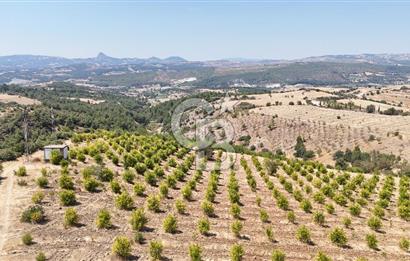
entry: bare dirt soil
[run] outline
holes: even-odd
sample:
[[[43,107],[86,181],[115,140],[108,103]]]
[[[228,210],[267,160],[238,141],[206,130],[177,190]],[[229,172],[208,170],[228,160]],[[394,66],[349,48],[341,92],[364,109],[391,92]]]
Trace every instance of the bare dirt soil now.
[[[16,103],[23,105],[33,105],[40,104],[40,102],[36,100],[29,98],[21,96],[5,94],[0,94],[0,102],[7,103],[15,102]]]

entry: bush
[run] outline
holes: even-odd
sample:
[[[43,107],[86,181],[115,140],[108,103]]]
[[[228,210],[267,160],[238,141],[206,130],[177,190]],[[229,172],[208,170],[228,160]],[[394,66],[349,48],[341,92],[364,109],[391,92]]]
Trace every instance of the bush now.
[[[192,190],[190,186],[189,185],[185,185],[182,189],[181,191],[183,198],[187,200],[191,200],[192,198]]]
[[[76,204],[76,199],[75,192],[71,190],[64,190],[59,193],[60,203],[64,206],[71,206]]]
[[[114,241],[113,245],[112,246],[112,252],[116,255],[120,257],[126,258],[130,256],[131,252],[131,243],[126,236],[117,236]]]
[[[135,178],[135,174],[132,170],[128,169],[124,171],[123,176],[124,181],[128,182],[126,183],[131,183],[131,184],[133,183]]]
[[[340,228],[336,228],[332,230],[329,236],[332,243],[333,243],[340,247],[344,247],[347,243],[347,238],[345,232]]]
[[[293,211],[289,211],[287,214],[287,218],[289,222],[294,224],[296,220],[296,216],[294,212]]]
[[[39,177],[36,181],[37,185],[41,188],[47,188],[48,184],[49,183],[47,178],[44,176]]]
[[[165,183],[161,183],[159,187],[160,195],[165,198],[169,197],[168,196],[169,188],[168,190],[168,185]]]
[[[210,217],[214,216],[214,208],[211,202],[210,202],[206,200],[201,203],[201,207],[204,214]]]
[[[235,220],[231,225],[231,230],[235,236],[239,238],[240,237],[240,233],[243,227],[242,223],[238,220]]]
[[[116,204],[117,208],[124,210],[131,210],[134,206],[134,202],[132,198],[128,193],[124,191],[117,197],[116,196],[115,202],[115,206]]]
[[[314,222],[319,225],[322,226],[324,225],[325,221],[325,215],[321,212],[315,212],[313,215]]]
[[[304,225],[300,227],[297,230],[296,234],[296,238],[300,241],[307,244],[310,244],[311,242],[310,230],[305,226]]]
[[[285,259],[285,254],[280,250],[275,250],[272,252],[271,259],[273,261],[284,261]]]
[[[210,223],[208,219],[206,218],[201,218],[200,220],[199,218],[198,224],[197,226],[200,233],[200,234],[205,235],[207,235],[209,233],[210,227]]]
[[[100,184],[95,178],[91,177],[89,178],[87,178],[83,180],[84,187],[87,191],[92,192],[97,192],[98,186],[99,188]]]
[[[381,207],[376,205],[373,210],[372,212],[374,216],[381,218],[383,218],[385,215],[384,209]]]
[[[135,184],[133,188],[136,195],[141,197],[144,196],[145,189],[145,185],[143,183],[139,182],[135,183]]]
[[[178,213],[180,214],[184,214],[186,210],[186,205],[184,201],[180,199],[177,199],[175,203],[175,207],[176,207]]]
[[[157,182],[157,178],[154,172],[150,171],[146,172],[145,171],[144,178],[146,182],[147,183],[152,186],[156,186]]]
[[[21,218],[21,222],[32,223],[39,223],[43,221],[44,219],[44,211],[42,207],[37,205],[35,206],[28,207],[25,211],[23,211]]]
[[[121,187],[119,183],[117,182],[119,181],[113,180],[110,183],[111,190],[114,192],[112,193],[119,194],[121,193]]]
[[[132,227],[133,230],[137,231],[141,231],[142,228],[147,224],[148,220],[148,219],[146,216],[143,208],[139,208],[134,211],[133,212],[131,216],[130,223]]]
[[[366,240],[368,247],[372,249],[377,250],[378,246],[378,241],[375,234],[367,234],[366,236]]]
[[[350,227],[352,223],[351,219],[348,217],[343,217],[342,221],[343,225],[347,228],[351,228]]]
[[[316,256],[315,259],[315,261],[331,261],[333,260],[324,253],[320,251],[319,251]]]
[[[326,204],[325,207],[326,210],[328,214],[333,214],[335,213],[335,209],[333,205],[329,203],[330,204]]]
[[[176,234],[178,226],[177,223],[177,219],[171,214],[170,214],[164,219],[163,223],[163,227],[165,232],[174,234],[175,232]]]
[[[74,183],[72,179],[69,175],[65,174],[62,174],[60,177],[59,181],[59,185],[61,189],[69,190],[73,190],[74,188]]]
[[[357,203],[355,203],[355,204],[349,207],[350,214],[353,216],[360,216],[361,210],[361,206]]]
[[[267,227],[265,230],[265,234],[270,242],[275,242],[274,233],[272,227]]]
[[[51,153],[50,162],[55,165],[60,165],[60,163],[63,159],[63,155],[59,152],[61,151],[56,150],[52,150]]]
[[[162,256],[163,246],[161,242],[153,240],[153,241],[150,242],[149,247],[150,256],[155,260],[160,260]]]
[[[140,232],[136,232],[134,235],[134,241],[139,244],[143,244],[145,241],[145,239],[142,233]]]
[[[20,177],[27,176],[27,171],[25,166],[20,166],[16,172],[15,173],[16,176]]]
[[[367,223],[370,228],[376,231],[378,231],[381,227],[382,226],[381,221],[378,217],[374,216],[373,216],[369,218]]]
[[[269,216],[266,210],[262,209],[260,209],[260,220],[264,223],[270,222],[269,221]]]
[[[111,216],[108,210],[104,209],[103,209],[98,212],[96,221],[96,225],[98,229],[108,229],[112,227],[111,218]]]
[[[404,251],[408,252],[410,247],[410,242],[409,240],[405,238],[401,238],[399,244],[400,248]]]
[[[285,198],[287,197],[281,196],[277,199],[277,203],[278,207],[282,209],[283,210],[287,210],[289,206],[288,200]]]
[[[300,203],[301,210],[302,208],[306,213],[310,213],[312,209],[312,206],[309,200],[305,199]]]
[[[32,195],[32,199],[31,197],[33,203],[35,204],[39,204],[42,203],[43,200],[45,196],[44,192],[40,191],[36,192]]]
[[[202,259],[201,257],[202,251],[201,247],[197,244],[190,244],[189,249],[189,254],[191,261],[201,261]]]
[[[78,222],[79,218],[77,213],[75,209],[73,208],[67,208],[64,215],[64,227],[67,228],[73,226],[75,226]]]
[[[230,254],[231,260],[232,261],[241,261],[243,257],[244,253],[243,247],[239,244],[234,244],[231,248]]]
[[[231,214],[235,219],[239,219],[240,217],[241,210],[239,205],[237,203],[233,203],[230,208],[230,212]]]
[[[150,195],[147,200],[147,208],[151,211],[155,212],[159,212],[160,210],[160,198],[158,196],[154,195]]]
[[[22,237],[22,241],[24,245],[32,245],[33,243],[33,239],[30,233],[25,233]]]
[[[43,252],[39,252],[36,256],[36,258],[35,256],[36,261],[45,261],[46,259],[46,257],[44,253]]]

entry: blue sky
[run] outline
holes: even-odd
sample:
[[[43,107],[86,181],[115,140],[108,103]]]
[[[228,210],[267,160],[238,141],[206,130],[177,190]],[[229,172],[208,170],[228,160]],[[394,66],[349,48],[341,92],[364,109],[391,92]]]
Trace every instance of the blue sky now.
[[[239,57],[254,58],[287,59],[327,54],[392,53],[410,53],[410,1],[381,2],[361,1],[317,1],[313,2],[303,1],[290,2],[282,1],[213,1],[158,1],[154,3],[147,1],[79,1],[24,1],[20,2],[0,0],[0,55],[19,54],[39,54],[72,57],[87,57],[94,56],[101,51],[114,57],[147,57],[154,56],[163,57],[177,55],[193,60],[213,59]]]

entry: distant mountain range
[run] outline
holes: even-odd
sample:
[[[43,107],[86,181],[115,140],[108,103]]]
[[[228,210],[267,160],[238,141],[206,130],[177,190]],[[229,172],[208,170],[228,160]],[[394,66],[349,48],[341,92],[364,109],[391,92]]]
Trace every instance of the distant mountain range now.
[[[61,57],[37,55],[20,55],[0,56],[0,69],[40,69],[49,67],[52,68],[81,64],[100,66],[135,65],[152,65],[154,64],[167,65],[190,63],[190,61],[178,56],[173,56],[163,59],[155,57],[145,58],[117,58],[108,56],[101,52],[96,57],[88,58],[73,58],[73,59]],[[384,65],[410,65],[410,54],[360,54],[358,55],[328,55],[311,57],[289,60],[255,59],[237,58],[231,58],[218,60],[197,62],[204,65],[213,66],[240,66],[264,64],[278,64],[308,62],[324,62],[347,63],[366,63]]]
[[[53,68],[81,64],[101,66],[126,65],[131,64],[141,65],[144,64],[171,64],[186,63],[188,61],[180,57],[174,56],[163,59],[153,57],[145,59],[137,58],[116,58],[108,56],[105,54],[100,52],[96,57],[90,58],[76,58],[72,59],[60,57],[37,55],[22,55],[0,56],[0,69],[10,69],[14,68],[19,69],[39,69],[48,67]]]

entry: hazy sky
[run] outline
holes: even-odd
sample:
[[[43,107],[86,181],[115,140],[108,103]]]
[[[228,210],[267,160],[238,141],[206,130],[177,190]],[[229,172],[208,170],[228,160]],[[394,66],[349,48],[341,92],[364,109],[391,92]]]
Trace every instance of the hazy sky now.
[[[330,54],[384,53],[388,52],[401,53],[410,53],[410,1],[341,1],[298,1],[294,2],[269,0],[261,1],[156,1],[106,1],[102,3],[97,0],[85,1],[26,1],[21,2],[0,0],[0,55],[21,54],[39,54],[72,57],[87,57],[94,56],[101,51],[114,57],[146,57],[155,56],[162,57],[177,55],[194,60],[242,57],[251,58],[297,58],[309,56]]]

